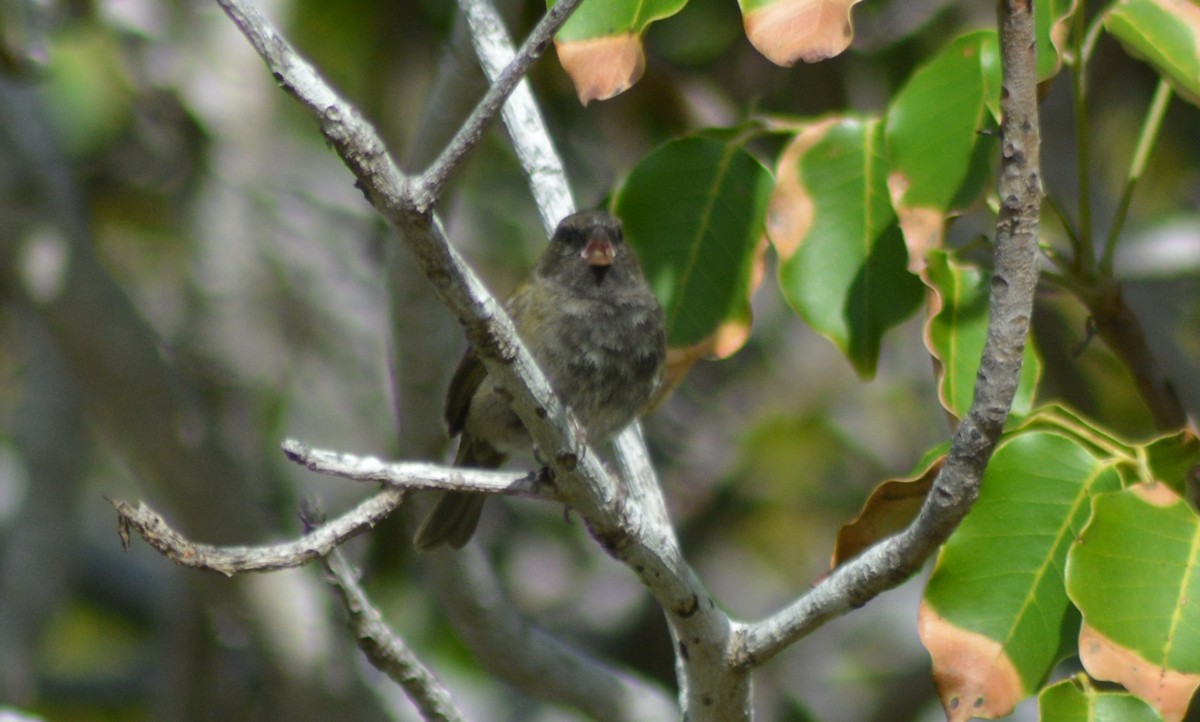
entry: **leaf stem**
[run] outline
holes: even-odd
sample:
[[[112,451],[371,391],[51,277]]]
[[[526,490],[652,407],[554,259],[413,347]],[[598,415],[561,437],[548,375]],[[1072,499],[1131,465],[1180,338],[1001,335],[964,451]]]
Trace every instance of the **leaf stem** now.
[[[1091,34],[1085,31],[1084,7],[1076,10],[1074,34],[1075,48],[1075,62],[1071,65],[1073,86],[1075,123],[1077,147],[1077,166],[1079,193],[1079,215],[1078,234],[1071,239],[1075,256],[1075,270],[1089,276],[1095,271],[1095,258],[1092,246],[1092,229],[1090,199],[1089,149],[1087,119],[1086,68],[1085,48],[1090,56],[1091,46],[1084,42],[1086,36]]]
[[[1078,49],[1078,61],[1080,65],[1086,67],[1090,62],[1091,57],[1100,34],[1103,29],[1103,22],[1104,14],[1102,13],[1096,16],[1088,27],[1082,38],[1082,42]],[[1081,7],[1076,10],[1082,24],[1083,7]]]
[[[1070,242],[1072,248],[1077,249],[1081,241],[1078,231],[1071,220],[1066,214],[1056,197],[1052,194],[1047,194],[1044,199],[1045,204],[1055,216]]]
[[[1111,277],[1113,273],[1113,261],[1119,236],[1124,224],[1134,191],[1148,161],[1149,155],[1157,139],[1172,93],[1171,86],[1161,77],[1142,125],[1123,191],[1106,240],[1098,271],[1105,277]]]
[[[1102,428],[1084,421],[1069,408],[1061,407],[1050,407],[1039,415],[1041,419],[1051,421],[1059,427],[1072,433],[1080,440],[1090,444],[1095,448],[1128,463],[1138,463],[1138,453],[1127,441],[1105,432]]]

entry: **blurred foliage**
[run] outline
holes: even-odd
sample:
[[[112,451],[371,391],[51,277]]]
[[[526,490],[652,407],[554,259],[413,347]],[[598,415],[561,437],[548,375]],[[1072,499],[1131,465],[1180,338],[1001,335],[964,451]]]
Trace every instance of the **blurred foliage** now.
[[[333,513],[366,492],[288,468],[276,447],[282,436],[385,457],[396,446],[388,366],[388,341],[378,222],[309,119],[280,91],[215,3],[45,3],[25,44],[6,44],[0,71],[0,119],[11,123],[17,109],[38,108],[0,136],[0,363],[0,441],[30,459],[35,450],[14,441],[29,421],[28,386],[41,362],[22,328],[32,302],[19,298],[18,281],[53,263],[64,228],[83,228],[90,248],[158,336],[158,352],[202,400],[214,432],[246,477],[212,479],[212,494],[244,497],[274,537],[296,533],[295,498],[318,496]],[[771,611],[827,570],[835,536],[880,480],[908,473],[948,433],[914,301],[879,349],[874,381],[864,385],[837,347],[807,328],[769,284],[750,299],[755,323],[744,348],[726,362],[699,364],[646,427],[686,552],[721,601],[747,618]],[[380,716],[323,596],[312,599],[314,638],[331,622],[340,652],[267,652],[278,679],[246,659],[271,638],[229,596],[228,582],[179,570],[150,555],[118,557],[108,510],[88,505],[67,550],[50,560],[68,581],[9,643],[31,639],[27,648],[0,645],[0,699],[57,719],[212,718],[255,719],[287,707],[261,690],[328,690],[356,720]],[[584,108],[550,52],[530,76],[581,205],[601,206],[655,148],[701,129],[816,118],[843,111],[891,121],[892,98],[953,39],[994,24],[990,6],[941,0],[871,0],[855,7],[856,43],[837,60],[785,69],[766,62],[745,40],[734,5],[724,0],[691,0],[678,14],[645,30],[646,76],[622,96]],[[557,510],[498,503],[481,531],[521,609],[581,643],[672,685],[670,647],[660,615],[634,582]],[[410,145],[454,21],[453,3],[281,0],[264,5],[302,52],[381,129],[397,156]],[[1196,303],[1200,263],[1171,249],[1195,248],[1200,169],[1196,107],[1177,101],[1169,109],[1127,222],[1116,272],[1140,262],[1127,294],[1189,411],[1200,409],[1200,315]],[[937,719],[926,653],[896,631],[913,628],[915,595],[883,596],[828,631],[853,645],[820,639],[766,669],[755,690],[762,719],[858,720]],[[1034,319],[1044,366],[1037,402],[1063,401],[1102,428],[1135,440],[1153,436],[1153,423],[1122,364],[1087,328],[1087,311],[1061,288],[1044,288]],[[501,294],[518,279],[543,242],[535,214],[501,130],[474,153],[441,209],[453,237]],[[395,625],[486,719],[572,720],[491,682],[453,635],[406,552],[399,551],[393,568],[373,568],[370,589]],[[1097,39],[1087,78],[1092,209],[1100,226],[1117,205],[1157,74],[1104,32]],[[60,501],[113,495],[168,496],[92,408],[89,438],[60,437],[86,451],[86,469],[52,489]],[[1079,217],[1071,82],[1063,72],[1043,86],[1044,176],[1071,219]],[[0,552],[16,551],[22,523],[38,522],[31,494],[15,471],[0,472],[0,543]],[[991,229],[992,217],[973,165],[970,199],[946,192],[956,214],[945,231],[947,246],[960,249]],[[190,685],[128,670],[176,664],[164,640],[186,622],[209,646],[175,648],[196,660]],[[0,556],[0,610],[41,581],[14,575],[11,554]],[[772,168],[787,134],[773,130],[744,138],[744,150]],[[545,6],[538,1],[502,3],[513,36],[523,37]],[[1066,226],[1048,214],[1043,229],[1049,247],[1068,248]],[[981,117],[953,148],[991,146]],[[42,44],[47,48],[45,65],[8,60]],[[35,4],[1,0],[0,17],[7,22]],[[54,192],[77,195],[82,213],[52,200]],[[45,179],[56,163],[65,167],[66,188]],[[154,613],[113,588],[156,601]],[[203,704],[218,687],[236,701]],[[318,705],[289,718],[326,719]],[[1089,4],[1079,12],[1090,23],[1103,7]],[[86,388],[87,366],[70,369]],[[768,254],[767,278],[779,268]]]
[[[46,100],[46,107],[68,153],[79,156],[100,152],[110,143],[133,111],[132,102],[136,90],[125,69],[118,38],[98,24],[80,23],[67,28],[55,36],[50,46],[50,72],[41,90]]]

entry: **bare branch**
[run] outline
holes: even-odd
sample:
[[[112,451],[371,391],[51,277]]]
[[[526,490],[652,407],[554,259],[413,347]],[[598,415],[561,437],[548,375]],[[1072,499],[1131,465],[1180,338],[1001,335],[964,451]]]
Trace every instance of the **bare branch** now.
[[[315,529],[296,541],[276,545],[220,547],[192,542],[173,528],[158,514],[142,502],[136,506],[120,500],[109,500],[119,514],[118,530],[126,549],[129,544],[129,530],[133,529],[158,551],[180,565],[217,572],[228,576],[248,572],[270,571],[298,566],[328,554],[345,541],[371,528],[397,509],[408,492],[386,489],[345,514]]]
[[[364,119],[357,109],[342,99],[293,48],[250,0],[216,0],[263,59],[277,82],[315,116],[325,137],[360,181],[370,177],[371,181],[360,185],[373,205],[389,220],[394,222],[400,213],[412,210],[413,206],[407,180],[397,167],[374,128]]]
[[[988,332],[971,408],[957,430],[944,465],[917,519],[904,532],[879,544],[831,574],[820,585],[777,614],[761,622],[740,628],[732,657],[733,666],[747,669],[757,666],[826,621],[859,606],[910,577],[953,532],[976,499],[984,471],[1002,431],[1016,391],[1031,316],[1037,277],[1037,241],[1041,191],[1033,11],[1030,0],[1002,0],[999,4],[1003,73],[1001,138],[1002,164],[999,188],[1001,207],[997,225]]]
[[[572,477],[580,493],[605,503],[613,497],[613,483],[594,453],[588,453],[567,413],[515,331],[505,311],[449,243],[437,217],[419,208],[410,195],[407,180],[399,171],[376,132],[354,107],[338,96],[293,49],[249,0],[217,0],[261,55],[280,84],[315,115],[323,133],[355,175],[360,186],[380,214],[394,224],[446,306],[453,312],[489,373],[489,377],[513,395],[512,406],[554,467]],[[522,53],[534,51],[527,44]]]
[[[670,535],[671,546],[679,546],[674,536],[674,528],[671,523],[656,472],[649,458],[640,423],[634,423],[614,439],[613,443],[620,469],[621,477],[625,483],[627,492],[639,507],[643,509],[648,518],[648,522],[661,528],[664,533]]]
[[[218,0],[247,34],[282,84],[316,115],[327,138],[355,174],[371,202],[395,226],[446,305],[455,314],[493,381],[510,394],[512,407],[555,472],[555,484],[562,499],[584,517],[593,536],[614,556],[632,569],[666,611],[671,630],[680,645],[681,689],[686,714],[693,720],[729,720],[750,719],[750,683],[745,671],[730,669],[725,662],[732,625],[683,558],[671,532],[665,530],[609,474],[597,455],[584,444],[567,412],[521,342],[505,312],[447,242],[439,221],[411,199],[406,183],[384,151],[382,143],[357,112],[333,93],[256,12],[246,12],[247,0]]]
[[[312,448],[289,438],[283,442],[282,448],[289,459],[313,471],[359,481],[383,483],[398,489],[460,491],[492,493],[535,499],[554,500],[553,487],[547,484],[538,471],[529,473],[450,467],[420,462],[385,462],[373,457],[362,457],[346,453]]]
[[[461,722],[464,718],[454,704],[449,692],[433,674],[383,621],[380,612],[372,605],[343,555],[337,550],[325,558],[324,564],[330,575],[329,584],[336,590],[348,617],[348,625],[355,636],[357,644],[373,665],[402,687],[425,720],[451,722]]]
[[[538,206],[546,231],[551,233],[559,220],[574,211],[575,207],[562,163],[552,142],[527,80],[523,79],[509,96],[503,108],[503,119]],[[489,80],[495,81],[504,68],[512,63],[514,52],[511,40],[493,3],[489,0],[459,0],[460,12],[466,17],[480,62]],[[616,439],[615,446],[622,468],[622,477],[631,482],[628,487],[652,507],[653,516],[665,526],[670,527],[662,494],[641,433],[640,424],[635,422]]]
[[[421,178],[419,189],[414,193],[417,207],[421,212],[430,211],[440,195],[443,185],[468,152],[478,144],[487,128],[501,109],[509,95],[523,78],[533,63],[550,44],[554,35],[583,0],[560,0],[553,5],[527,38],[521,49],[503,71],[495,78],[486,94],[452,140]]]
[[[502,115],[515,151],[527,177],[548,234],[553,231],[558,221],[576,210],[562,164],[526,79],[522,78],[503,105]],[[497,82],[504,69],[511,66],[514,56],[513,45],[498,13],[490,0],[459,0],[460,11],[466,19],[479,61],[489,81]]]
[[[678,716],[678,708],[657,685],[625,670],[606,665],[576,647],[567,644],[520,614],[485,557],[470,545],[460,552],[423,555],[427,576],[451,624],[482,665],[498,677],[541,698],[576,708],[594,719],[619,720],[671,719]],[[471,41],[490,81],[513,60],[513,44],[491,2],[476,0],[462,3],[449,46],[443,53],[431,102],[417,134],[411,139],[408,155],[416,163],[438,140],[440,126],[457,126],[466,115],[452,100],[468,92],[475,78],[466,74],[461,48]],[[502,116],[548,232],[574,208],[565,173],[528,85],[524,79],[507,99]],[[409,406],[421,404],[420,379],[428,375],[429,355],[409,341],[397,347],[396,383],[402,387],[396,398],[402,420],[424,412]],[[653,491],[666,523],[665,509],[643,441],[636,435],[639,461],[632,464],[647,472],[640,476]],[[406,275],[407,283],[393,287],[393,293],[408,301],[413,295],[412,271],[392,252],[388,262]],[[429,312],[422,309],[411,328],[396,337],[409,339],[414,332],[426,336],[438,330],[428,322]],[[414,437],[422,433],[419,425],[400,423],[402,448],[412,448]],[[412,370],[419,375],[415,383],[409,376]],[[400,364],[410,354],[413,361]]]
[[[503,118],[540,210],[546,231],[552,231],[558,220],[575,210],[564,170],[527,82],[523,80],[510,95],[503,108]],[[674,532],[670,525],[661,491],[641,433],[640,424],[634,423],[615,440],[615,447],[622,466],[622,476],[627,482],[627,489],[633,497],[632,504],[650,511],[652,516],[673,539]],[[486,76],[494,81],[503,68],[511,64],[514,50],[499,15],[490,0],[459,0],[460,9],[467,19],[475,46]]]

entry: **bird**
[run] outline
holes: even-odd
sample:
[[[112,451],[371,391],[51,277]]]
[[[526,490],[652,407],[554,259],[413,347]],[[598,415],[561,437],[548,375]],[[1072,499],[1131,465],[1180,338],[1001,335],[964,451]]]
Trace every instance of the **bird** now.
[[[559,399],[570,408],[591,446],[603,445],[644,411],[662,383],[666,358],[666,336],[663,310],[644,276],[634,250],[624,240],[622,222],[604,210],[571,213],[561,221],[528,275],[504,304],[516,330]],[[512,455],[535,452],[531,438],[502,391],[487,380],[487,370],[473,349],[468,347],[451,380],[445,401],[445,420],[451,437],[461,436],[454,466],[497,469]],[[461,549],[475,533],[486,494],[444,491],[415,533],[414,546],[427,551],[445,545]]]

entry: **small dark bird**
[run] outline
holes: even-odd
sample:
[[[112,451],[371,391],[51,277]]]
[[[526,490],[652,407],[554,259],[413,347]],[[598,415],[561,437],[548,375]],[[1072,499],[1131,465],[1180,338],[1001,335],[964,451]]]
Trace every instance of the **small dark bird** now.
[[[505,304],[519,334],[561,401],[573,411],[591,445],[602,445],[631,422],[648,404],[661,382],[665,361],[664,313],[643,276],[633,250],[625,244],[620,221],[603,211],[589,211],[572,214],[562,221],[525,281]],[[495,469],[510,455],[532,451],[532,440],[496,385],[488,383],[485,366],[469,347],[451,381],[446,400],[445,416],[451,436],[462,434],[455,466]],[[418,529],[413,543],[427,551],[446,543],[460,549],[475,531],[486,495],[446,491]]]

